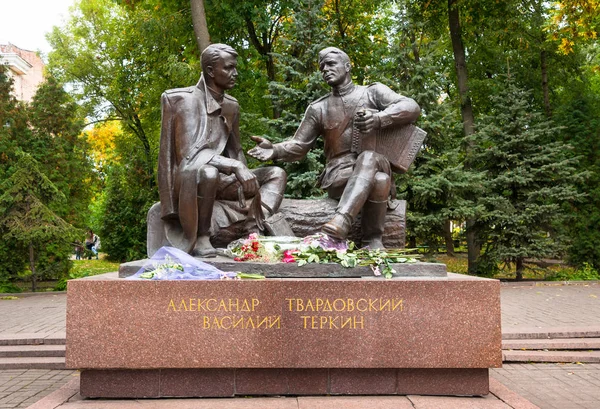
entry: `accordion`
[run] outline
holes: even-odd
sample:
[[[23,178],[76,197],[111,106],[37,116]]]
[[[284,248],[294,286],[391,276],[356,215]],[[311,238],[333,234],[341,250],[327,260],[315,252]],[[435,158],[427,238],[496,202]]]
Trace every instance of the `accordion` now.
[[[356,135],[361,138],[360,145],[360,151],[371,150],[383,155],[389,160],[392,170],[397,173],[405,173],[408,169],[422,146],[427,134],[413,123],[399,126],[392,126],[372,132],[368,134],[362,134]]]

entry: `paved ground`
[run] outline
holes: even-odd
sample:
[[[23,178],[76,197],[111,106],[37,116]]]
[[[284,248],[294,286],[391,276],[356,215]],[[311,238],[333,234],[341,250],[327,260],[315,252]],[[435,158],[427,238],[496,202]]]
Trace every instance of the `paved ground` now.
[[[546,409],[600,409],[600,364],[556,364],[544,363],[542,364],[504,364],[502,369],[495,369],[491,371],[493,377],[511,390],[524,397],[541,408]]]
[[[545,286],[502,285],[502,320],[503,330],[532,330],[536,329],[600,327],[600,282],[586,285],[559,285]],[[543,409],[600,408],[600,364],[505,364],[503,368],[491,370],[491,376],[510,389]],[[23,333],[64,333],[66,296],[62,294],[43,294],[11,300],[0,299],[0,336]],[[0,409],[23,408],[55,390],[78,375],[74,371],[25,370],[0,370]],[[479,407],[475,401],[467,406],[455,400],[458,408]],[[394,402],[388,400],[381,406],[374,401],[369,407],[386,407]],[[414,397],[413,407],[418,407],[418,397]],[[98,400],[94,404],[100,408]],[[311,399],[302,401],[311,403]]]
[[[512,285],[507,284],[503,285],[501,294],[502,306],[502,326],[503,332],[507,330],[558,327],[579,327],[600,326],[600,283],[595,282],[587,285],[549,285],[537,286],[516,284]]]
[[[64,333],[66,318],[65,314],[66,308],[66,293],[54,293],[52,294],[43,294],[20,297],[16,300],[12,300],[0,299],[0,334],[47,333],[45,334]]]
[[[0,371],[0,409],[19,408],[26,408],[64,385],[78,375],[77,371],[37,370],[4,370]]]

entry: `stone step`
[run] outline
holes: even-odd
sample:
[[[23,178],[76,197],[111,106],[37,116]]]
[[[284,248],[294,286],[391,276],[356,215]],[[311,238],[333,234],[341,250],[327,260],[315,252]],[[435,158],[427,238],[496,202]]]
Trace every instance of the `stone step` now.
[[[531,339],[509,340],[502,340],[502,349],[506,350],[510,349],[515,350],[600,350],[600,338],[572,338],[568,339]]]
[[[517,351],[511,350],[509,351],[502,351],[503,358],[503,362],[541,362],[564,363],[574,362],[589,363],[600,363],[600,351]]]
[[[13,369],[65,369],[65,357],[8,357],[6,358],[0,358],[0,370]]]
[[[0,345],[0,357],[65,357],[65,345]]]
[[[0,334],[0,346],[15,345],[66,345],[66,336],[64,332],[60,333],[24,333],[4,334]]]
[[[558,327],[537,329],[525,328],[504,328],[502,334],[502,339],[505,340],[541,339],[558,339],[581,338],[600,338],[600,327],[596,326],[592,326],[588,327]]]

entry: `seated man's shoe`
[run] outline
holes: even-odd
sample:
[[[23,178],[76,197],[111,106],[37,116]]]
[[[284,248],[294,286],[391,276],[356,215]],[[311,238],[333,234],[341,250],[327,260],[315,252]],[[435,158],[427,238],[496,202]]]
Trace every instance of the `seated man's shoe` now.
[[[385,248],[383,244],[382,240],[379,236],[379,238],[373,238],[367,241],[363,240],[362,242],[362,246],[366,248],[368,248],[372,250],[384,250]]]
[[[218,251],[211,245],[209,236],[199,236],[196,243],[191,255],[195,257],[208,258],[216,257]]]
[[[339,239],[346,239],[351,228],[352,224],[352,220],[350,216],[346,214],[336,212],[333,218],[322,227],[321,231],[331,237]]]

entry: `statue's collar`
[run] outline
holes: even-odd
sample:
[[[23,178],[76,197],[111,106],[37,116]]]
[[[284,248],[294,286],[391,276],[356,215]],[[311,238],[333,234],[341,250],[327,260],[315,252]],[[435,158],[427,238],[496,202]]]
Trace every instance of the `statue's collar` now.
[[[207,114],[211,114],[221,109],[221,104],[215,100],[208,88],[205,81],[203,73],[202,73],[199,81],[197,87],[204,93],[206,102]]]
[[[354,86],[353,82],[350,82],[344,86],[336,88],[332,90],[332,94],[335,96],[344,96],[350,94],[355,88],[355,84]]]

